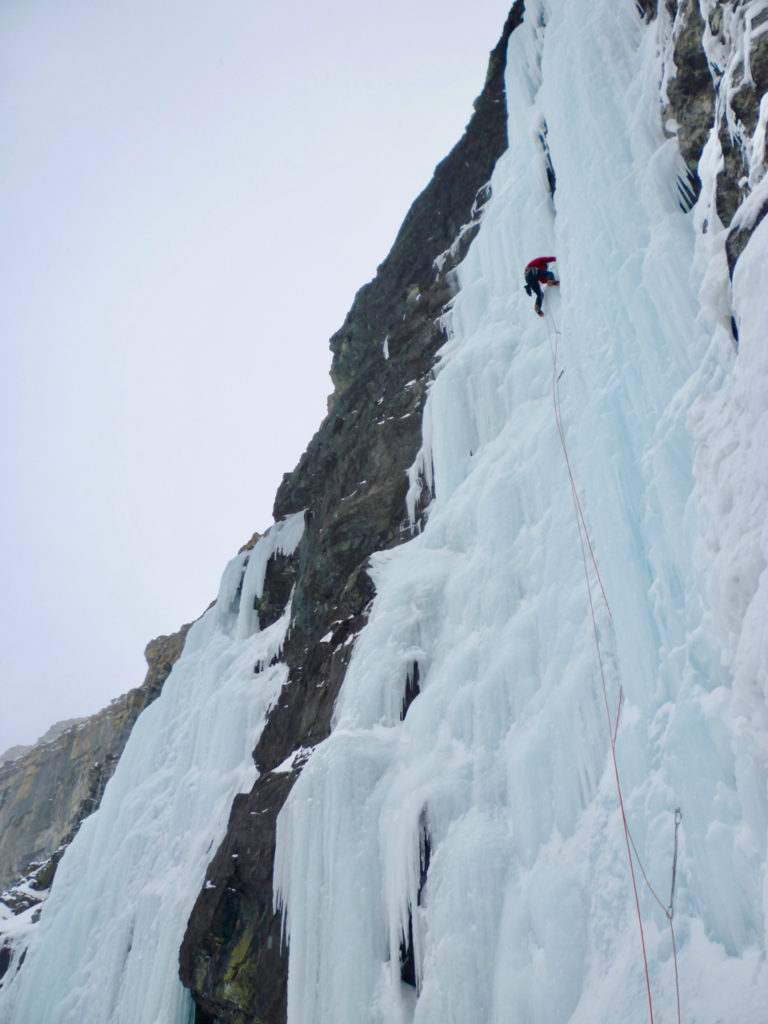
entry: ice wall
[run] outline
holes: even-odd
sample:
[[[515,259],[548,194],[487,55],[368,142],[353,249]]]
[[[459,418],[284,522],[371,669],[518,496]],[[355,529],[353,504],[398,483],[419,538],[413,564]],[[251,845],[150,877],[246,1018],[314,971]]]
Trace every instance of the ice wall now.
[[[611,751],[613,730],[627,822],[658,905],[635,864],[654,1019],[678,1020],[672,936],[663,910],[671,891],[675,807],[683,809],[674,910],[681,1015],[688,1022],[765,1020],[768,992],[765,963],[766,421],[768,368],[760,334],[767,310],[759,287],[768,263],[768,228],[755,233],[737,269],[732,296],[742,339],[738,359],[730,336],[728,272],[712,211],[712,174],[693,213],[681,212],[674,183],[681,168],[675,142],[662,135],[659,89],[669,24],[665,10],[647,27],[632,0],[527,0],[524,25],[511,36],[507,74],[510,147],[494,171],[492,200],[461,272],[451,331],[427,407],[421,465],[433,468],[436,496],[423,534],[375,559],[376,598],[368,625],[356,644],[330,738],[312,754],[279,819],[275,884],[290,941],[289,1024],[553,1022],[648,1021],[651,1011]],[[521,269],[533,255],[557,255],[562,291],[549,290],[542,321],[521,289]],[[607,600],[583,543],[553,406],[553,350],[559,358],[555,374],[566,447]],[[401,722],[405,688],[416,664],[420,691]],[[401,964],[410,937],[415,985]],[[546,149],[557,179],[554,201],[548,186]]]
[[[286,666],[277,664],[254,674],[255,665],[267,666],[280,649],[290,617],[290,602],[282,618],[260,632],[253,599],[261,595],[267,561],[272,553],[294,551],[304,530],[302,513],[273,527],[253,548],[235,557],[226,569],[216,603],[189,631],[183,652],[165,683],[161,696],[139,717],[97,812],[85,820],[61,862],[39,925],[17,920],[10,925],[17,932],[15,957],[0,993],[0,1020],[5,1024],[184,1024],[194,1018],[192,1003],[178,979],[178,952],[191,908],[204,881],[206,867],[225,832],[233,797],[254,782],[255,770],[251,753],[270,707],[285,681]],[[25,947],[26,955],[21,971],[12,978]]]

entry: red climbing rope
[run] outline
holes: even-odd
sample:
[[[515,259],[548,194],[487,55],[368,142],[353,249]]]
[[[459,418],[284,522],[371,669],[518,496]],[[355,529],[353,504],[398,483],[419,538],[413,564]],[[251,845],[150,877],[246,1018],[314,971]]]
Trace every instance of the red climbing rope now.
[[[681,1024],[681,1010],[677,947],[673,922],[675,888],[678,852],[678,831],[683,816],[680,808],[675,809],[674,823],[675,827],[671,885],[669,905],[665,906],[649,879],[633,838],[626,815],[616,753],[616,740],[623,698],[623,689],[620,685],[615,720],[612,724],[604,668],[585,545],[585,540],[608,613],[612,619],[611,611],[596,561],[569,458],[561,417],[557,363],[559,330],[550,309],[547,308],[549,342],[553,360],[552,392],[556,423],[570,480],[593,628],[594,639],[601,679],[616,784],[631,876],[641,942],[651,1024],[654,1024],[653,1007],[644,931],[635,870],[636,862],[647,888],[667,918],[670,928],[674,968],[678,1024]]]
[[[559,393],[559,384],[557,372],[557,358],[559,331],[549,308],[547,308],[547,318],[554,332],[554,343],[548,326],[548,330],[553,359],[553,366],[552,389],[556,423],[569,475],[573,497],[580,526],[580,536],[582,528],[587,542],[591,559],[600,587],[608,615],[612,618],[611,610],[599,571],[586,524],[568,453],[561,421]]]
[[[621,703],[621,690],[617,712],[615,729],[612,723],[607,693],[607,687],[595,611],[584,543],[585,539],[608,613],[612,618],[607,597],[597,565],[588,530],[586,524],[568,454],[561,418],[557,366],[557,359],[559,331],[550,310],[547,310],[549,342],[553,358],[552,389],[556,423],[570,480],[576,515],[594,636],[604,698],[615,778],[627,850],[641,943],[648,1000],[650,1024],[654,1024],[653,1005],[643,923],[631,847],[631,837],[625,811],[620,777],[616,755],[615,737],[617,729]]]

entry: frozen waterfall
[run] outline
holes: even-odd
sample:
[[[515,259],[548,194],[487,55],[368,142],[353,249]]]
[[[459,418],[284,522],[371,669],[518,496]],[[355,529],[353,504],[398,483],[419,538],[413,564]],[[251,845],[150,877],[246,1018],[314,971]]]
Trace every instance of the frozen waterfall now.
[[[768,219],[754,236],[738,267],[732,295],[742,346],[735,361],[722,237],[712,205],[717,139],[702,157],[704,193],[692,214],[678,206],[678,147],[662,133],[659,92],[669,21],[643,25],[632,2],[527,2],[524,23],[511,37],[508,61],[509,150],[498,163],[482,228],[460,270],[460,288],[426,413],[421,467],[433,471],[435,498],[423,533],[375,560],[376,598],[368,626],[358,640],[337,709],[334,733],[314,752],[279,818],[276,887],[290,941],[289,1024],[439,1024],[644,1022],[650,1019],[643,956],[619,805],[577,519],[553,410],[553,344],[558,341],[560,406],[568,454],[612,617],[587,559],[612,722],[621,703],[615,749],[630,830],[649,881],[665,903],[670,898],[676,807],[683,809],[674,916],[683,1020],[753,1024],[768,1014],[765,931],[766,484],[768,358],[764,345]],[[671,929],[635,865],[655,1020],[678,1020]],[[521,290],[521,269],[532,256],[556,254],[563,287],[547,290],[543,322]],[[401,721],[405,686],[416,665],[420,692]],[[553,199],[547,175],[547,151],[557,180]]]
[[[61,862],[39,925],[32,927],[25,960],[17,978],[0,991],[1,1024],[184,1024],[193,1019],[192,1001],[178,978],[179,949],[191,908],[205,878],[206,868],[225,832],[234,795],[252,785],[255,775],[252,752],[269,708],[282,688],[287,670],[280,662],[255,674],[255,665],[269,666],[281,647],[290,616],[290,604],[279,620],[260,632],[253,598],[261,594],[267,561],[274,552],[293,552],[303,533],[302,513],[273,527],[252,549],[236,556],[226,568],[216,604],[190,629],[183,652],[158,697],[138,719],[98,810],[84,821]],[[19,942],[17,960],[25,945]]]
[[[661,90],[669,72],[669,16],[663,3],[654,22],[644,24],[632,0],[526,0],[524,22],[510,38],[506,80],[510,146],[496,166],[480,229],[457,273],[458,289],[425,411],[422,446],[411,480],[426,479],[435,493],[422,531],[372,560],[376,594],[368,622],[356,641],[329,738],[313,750],[278,819],[275,894],[290,945],[288,1024],[646,1024],[651,1008],[658,1024],[686,1024],[757,1024],[768,1019],[766,839],[768,735],[768,357],[767,218],[759,225],[729,278],[713,195],[721,154],[714,133],[701,159],[702,194],[692,211],[681,210],[675,181],[684,171],[676,142],[661,127]],[[18,919],[15,954],[0,994],[0,1024],[190,1024],[194,1006],[178,979],[178,952],[188,917],[237,795],[256,777],[251,753],[288,671],[278,660],[291,612],[261,631],[254,607],[271,554],[296,551],[304,525],[300,513],[279,524],[227,567],[217,603],[194,626],[160,697],[140,716],[98,811],[85,821],[62,860],[38,925]],[[546,290],[543,320],[522,290],[522,267],[538,255],[556,255],[561,287]],[[616,775],[631,836],[639,909],[635,903]],[[768,198],[768,181],[755,172],[750,216]],[[674,945],[665,908],[671,902],[674,865]],[[683,811],[675,861],[675,809]]]

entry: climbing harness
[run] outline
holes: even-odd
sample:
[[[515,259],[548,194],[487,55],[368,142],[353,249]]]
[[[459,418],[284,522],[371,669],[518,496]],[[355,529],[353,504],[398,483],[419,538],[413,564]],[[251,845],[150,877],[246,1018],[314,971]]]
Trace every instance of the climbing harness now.
[[[616,752],[616,741],[623,698],[623,687],[620,686],[614,723],[612,718],[593,596],[587,557],[587,548],[608,615],[612,620],[612,614],[595,556],[571,466],[562,424],[559,388],[562,371],[558,373],[557,362],[560,331],[547,302],[546,313],[547,327],[553,362],[552,391],[556,424],[570,481],[579,536],[597,657],[605,706],[614,772],[635,902],[642,952],[649,1009],[650,1024],[654,1024],[653,1005],[644,929],[635,870],[635,859],[648,889],[666,916],[670,927],[674,966],[678,1024],[681,1024],[680,992],[676,942],[673,923],[674,901],[678,851],[678,836],[682,815],[680,808],[676,808],[674,820],[675,827],[671,886],[669,903],[665,907],[649,880],[633,838],[626,815]]]

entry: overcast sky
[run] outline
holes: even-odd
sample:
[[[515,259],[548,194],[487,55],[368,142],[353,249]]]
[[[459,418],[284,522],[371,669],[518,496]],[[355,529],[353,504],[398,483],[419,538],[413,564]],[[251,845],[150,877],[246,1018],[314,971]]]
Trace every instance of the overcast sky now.
[[[292,469],[324,415],[330,389],[328,337],[340,326],[358,288],[373,277],[411,203],[463,131],[512,0],[298,0],[286,4],[263,0],[6,0],[0,8],[0,276],[1,558],[0,748],[34,741],[56,720],[90,714],[143,680],[145,642],[198,616],[215,596],[223,567],[253,532],[269,526],[274,493],[283,473]]]

